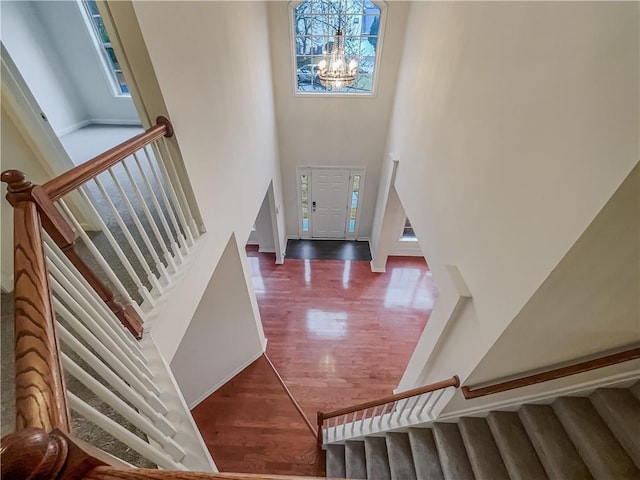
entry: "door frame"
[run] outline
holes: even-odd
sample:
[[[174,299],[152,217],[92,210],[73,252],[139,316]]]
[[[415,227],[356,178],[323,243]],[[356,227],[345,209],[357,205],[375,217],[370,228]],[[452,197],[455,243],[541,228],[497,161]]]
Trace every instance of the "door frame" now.
[[[345,227],[345,240],[356,240],[358,236],[363,203],[366,172],[366,168],[360,167],[335,165],[310,166],[304,167],[296,167],[296,190],[297,208],[298,238],[303,239],[322,239],[319,237],[313,237],[313,217],[311,214],[311,203],[313,198],[312,185],[312,175],[314,170],[332,170],[336,169],[349,171],[349,179],[348,202],[351,201],[353,194],[353,178],[355,174],[360,176],[359,188],[355,228],[353,232],[349,232],[349,223],[350,215],[346,214]],[[301,192],[301,176],[307,174],[308,198],[308,202],[309,222],[307,230],[303,230],[303,206]],[[344,207],[349,208],[349,202]]]

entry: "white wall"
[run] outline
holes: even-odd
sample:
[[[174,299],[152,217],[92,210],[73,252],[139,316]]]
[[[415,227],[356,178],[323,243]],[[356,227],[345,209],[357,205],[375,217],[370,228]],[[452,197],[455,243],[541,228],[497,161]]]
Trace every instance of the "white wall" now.
[[[139,124],[140,120],[130,96],[115,95],[109,79],[101,61],[100,55],[96,48],[94,37],[87,27],[80,3],[76,1],[38,1],[33,4],[73,84],[75,95],[80,98],[85,108],[88,120],[97,123],[130,124]]]
[[[401,203],[395,188],[391,185],[383,205],[383,217],[381,223],[380,234],[375,238],[375,242],[371,242],[372,247],[372,259],[371,263],[372,271],[381,272],[385,271],[387,259],[398,237],[399,233],[397,229],[405,214]]]
[[[218,263],[186,332],[171,363],[172,370],[188,405],[192,408],[235,375],[264,352],[264,338],[256,328],[255,321],[244,273],[246,266],[242,261],[240,253],[245,244],[238,245],[235,236],[231,237]]]
[[[259,252],[275,253],[275,245],[268,192],[263,201],[255,221],[256,230],[255,231],[255,238],[256,242],[259,246]]]
[[[366,167],[366,179],[358,236],[368,238],[371,233],[376,196],[396,81],[402,44],[407,8],[407,2],[393,2],[388,5],[385,33],[383,41],[377,93],[374,97],[314,97],[294,95],[294,69],[292,62],[291,18],[288,1],[268,1],[270,39],[274,84],[274,89],[282,167],[283,190],[286,214],[286,229],[288,236],[298,237],[298,216],[296,184],[296,166],[333,166]]]
[[[3,106],[1,110],[0,171],[11,169],[18,169],[26,174],[27,179],[35,183],[41,183],[49,179],[49,175],[44,170],[13,120],[8,114]],[[3,198],[6,184],[2,184],[2,192],[0,226],[0,284],[5,291],[13,291],[13,210],[10,204]]]
[[[638,165],[570,250],[500,336],[469,377],[466,384],[473,385],[543,368],[569,360],[610,351],[620,347],[640,343],[640,247],[640,165]],[[466,402],[459,393],[447,409],[469,408],[500,400],[512,395],[523,395],[523,389],[498,396],[494,395]],[[527,388],[527,395],[574,382],[575,377]],[[581,375],[581,381],[591,380],[612,374],[607,368]],[[633,361],[618,366],[617,371],[634,368]]]
[[[164,107],[176,130],[176,140],[208,233],[202,239],[188,282],[181,282],[164,308],[163,317],[153,328],[154,339],[167,359],[172,358],[203,295],[210,278],[232,233],[244,245],[269,185],[273,181],[276,208],[280,211],[276,224],[283,225],[279,175],[280,170],[276,138],[265,4],[248,2],[138,2],[133,5],[144,42],[143,46],[130,31],[138,27],[126,16],[114,15],[115,27],[122,30],[121,37],[124,50],[130,59],[143,57],[145,45],[154,68],[141,72],[133,71],[142,99],[147,98],[150,118],[162,112]],[[245,277],[257,329],[259,325],[259,315],[250,278]],[[280,230],[277,237],[284,246],[284,231]],[[132,65],[145,65],[144,61],[131,61]],[[158,98],[155,78],[163,98]],[[233,338],[240,348],[244,340]],[[124,7],[117,2],[115,13]]]
[[[1,3],[2,23],[2,40],[57,135],[63,135],[89,123],[136,124],[141,123],[130,96],[116,96],[101,62],[99,54],[81,12],[81,5],[76,1],[9,1]]]
[[[406,42],[387,149],[400,159],[395,186],[431,266],[440,297],[399,387],[403,388],[459,373],[463,382],[583,232],[638,161],[638,3],[477,2],[453,3],[412,3],[406,31]],[[458,319],[433,355],[434,338],[448,319],[447,312],[458,297],[446,276],[446,265],[457,265],[474,298]],[[572,355],[591,348],[581,342]],[[575,302],[575,297],[558,301]]]
[[[56,133],[60,135],[85,121],[87,117],[87,111],[80,98],[77,94],[71,78],[60,57],[32,2],[20,1],[4,1],[0,3],[1,23],[1,39]]]

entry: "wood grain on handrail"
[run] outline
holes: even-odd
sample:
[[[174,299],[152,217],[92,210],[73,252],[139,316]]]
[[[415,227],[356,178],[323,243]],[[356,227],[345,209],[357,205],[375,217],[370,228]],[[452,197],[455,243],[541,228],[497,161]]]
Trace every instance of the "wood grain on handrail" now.
[[[163,136],[169,137],[173,135],[173,130],[169,120],[164,117],[158,117],[157,124],[140,134],[133,137],[86,162],[71,169],[46,183],[42,186],[49,198],[54,201],[72,191],[145,146]]]
[[[65,388],[58,353],[58,345],[55,332],[53,308],[46,264],[41,235],[41,224],[36,204],[31,201],[23,201],[14,205],[14,275],[15,319],[15,368],[16,428],[17,432],[25,428],[36,427],[49,431],[56,428],[66,432],[70,430],[69,416],[66,401]]]
[[[343,415],[387,404],[419,395],[435,391],[449,387],[453,387],[458,388],[461,383],[457,375],[451,378],[439,382],[381,398],[371,401],[358,404],[329,412],[318,412],[318,421]]]
[[[633,348],[628,350],[577,363],[571,365],[547,370],[547,371],[518,378],[494,383],[480,387],[464,386],[461,389],[465,399],[471,399],[524,387],[601,368],[640,358],[640,348]]]
[[[83,480],[189,480],[329,480],[324,477],[291,476],[260,474],[209,472],[171,471],[162,470],[140,469],[124,470],[111,467],[97,467],[87,475],[83,477]]]

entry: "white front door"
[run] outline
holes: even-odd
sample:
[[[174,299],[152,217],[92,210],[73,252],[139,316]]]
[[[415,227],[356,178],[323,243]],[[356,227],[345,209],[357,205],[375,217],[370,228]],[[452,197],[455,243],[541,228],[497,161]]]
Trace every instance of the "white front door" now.
[[[349,189],[350,169],[313,169],[311,177],[312,181],[312,199],[311,205],[313,238],[345,238]]]

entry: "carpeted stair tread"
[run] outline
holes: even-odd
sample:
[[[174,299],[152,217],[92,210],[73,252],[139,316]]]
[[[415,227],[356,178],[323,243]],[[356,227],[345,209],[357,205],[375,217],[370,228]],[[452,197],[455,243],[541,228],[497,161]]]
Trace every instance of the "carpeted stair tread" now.
[[[425,428],[410,428],[408,432],[409,436],[416,475],[419,480],[444,480],[442,469],[440,465],[440,461],[431,429]]]
[[[511,480],[548,480],[547,475],[519,417],[516,412],[502,412],[496,411],[489,414],[486,419]]]
[[[625,389],[598,389],[589,397],[600,416],[634,462],[636,467],[640,468],[640,401],[636,399],[630,391]]]
[[[326,473],[328,478],[346,478],[345,459],[345,446],[338,444],[327,445],[326,454]]]
[[[486,420],[478,417],[467,417],[460,419],[458,426],[472,469],[477,480],[509,480],[508,474],[499,451]]]
[[[346,478],[353,479],[366,479],[367,476],[364,441],[345,441],[345,464]]]
[[[453,423],[435,423],[433,426],[434,439],[436,444],[444,478],[447,480],[474,480],[474,476],[463,442],[457,425]]]
[[[609,429],[588,398],[582,397],[564,397],[556,400],[553,405],[553,409],[590,471],[594,478],[603,480],[616,479],[640,479],[640,473],[631,459]]]
[[[367,478],[370,480],[391,480],[391,476],[387,450],[387,446],[385,437],[366,437],[364,441],[365,445],[365,451],[367,474]]]
[[[327,445],[327,477],[342,478],[384,480],[640,480],[640,402],[634,389],[639,390],[640,382],[629,388],[604,388],[596,390],[588,397],[558,397],[552,405],[542,404],[522,405],[518,411],[491,411],[484,417],[464,417],[448,423],[436,422],[429,428],[406,428],[401,431],[388,432],[383,436],[367,436],[359,440],[346,440],[346,445]]]
[[[556,416],[551,406],[547,405],[524,405],[519,411],[519,416],[548,476],[552,479],[575,480],[585,480],[593,478],[562,425]]]
[[[387,449],[389,460],[389,464],[392,480],[417,480],[409,438],[407,433],[401,432],[392,432],[386,434]]]

